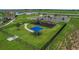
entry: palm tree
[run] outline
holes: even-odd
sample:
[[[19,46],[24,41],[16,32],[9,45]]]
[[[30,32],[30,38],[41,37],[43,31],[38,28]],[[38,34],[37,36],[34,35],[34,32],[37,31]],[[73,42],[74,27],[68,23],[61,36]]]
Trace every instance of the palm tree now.
[[[51,21],[51,17],[49,15],[47,21],[48,19],[48,23],[53,23]]]

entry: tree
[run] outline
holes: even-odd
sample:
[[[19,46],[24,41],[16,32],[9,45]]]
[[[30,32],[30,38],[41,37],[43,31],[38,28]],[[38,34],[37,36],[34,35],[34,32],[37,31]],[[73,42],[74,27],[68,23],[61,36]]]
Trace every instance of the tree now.
[[[21,30],[20,29],[21,24],[19,23],[16,24],[17,30]]]

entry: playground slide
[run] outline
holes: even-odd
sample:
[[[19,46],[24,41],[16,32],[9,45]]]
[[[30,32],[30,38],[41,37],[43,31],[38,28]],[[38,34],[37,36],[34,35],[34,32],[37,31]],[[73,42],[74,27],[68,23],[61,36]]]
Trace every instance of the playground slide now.
[[[6,24],[0,27],[1,28],[6,26],[13,22],[15,19],[12,20]]]
[[[27,23],[25,24],[24,25],[24,26],[26,30],[33,33],[34,31],[28,28],[27,27],[28,23]]]

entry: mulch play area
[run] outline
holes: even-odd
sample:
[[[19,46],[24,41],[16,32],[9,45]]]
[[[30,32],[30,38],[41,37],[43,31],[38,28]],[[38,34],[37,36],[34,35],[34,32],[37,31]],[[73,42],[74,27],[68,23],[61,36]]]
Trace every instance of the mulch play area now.
[[[55,26],[56,24],[47,23],[43,22],[39,23],[34,23],[37,25],[43,26],[51,28]]]

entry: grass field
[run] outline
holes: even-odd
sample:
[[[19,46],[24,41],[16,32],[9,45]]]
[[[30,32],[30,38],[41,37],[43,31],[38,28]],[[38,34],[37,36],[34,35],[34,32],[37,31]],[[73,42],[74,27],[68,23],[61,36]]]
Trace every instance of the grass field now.
[[[65,41],[65,37],[66,39],[70,34],[70,32],[71,34],[74,30],[79,29],[79,18],[71,18],[71,19],[68,23],[67,25],[63,30],[55,39],[50,45],[48,49],[60,49],[61,47],[60,46],[61,42],[64,42]],[[68,39],[67,38],[67,40],[68,40]]]
[[[18,16],[14,22],[7,26],[2,29],[1,28],[0,35],[0,39],[1,37],[0,42],[1,42],[0,45],[0,49],[4,49],[2,50],[7,49],[30,49],[28,50],[33,49],[41,49],[41,47],[43,47],[52,37],[52,35],[53,37],[55,33],[62,27],[64,23],[60,23],[56,24],[56,26],[52,28],[42,27],[44,28],[41,32],[43,33],[39,36],[36,36],[32,33],[31,33],[26,30],[25,31],[24,25],[21,25],[20,29],[21,28],[20,30],[17,30],[17,28],[15,24],[19,23],[20,21],[20,23],[23,22],[30,23],[31,22],[28,18],[27,20],[27,16],[23,15],[20,16]],[[15,40],[10,42],[6,40],[8,37],[12,36],[15,35],[19,36],[19,39]],[[29,23],[28,28],[32,28],[30,27],[36,26],[34,24],[30,24]]]

